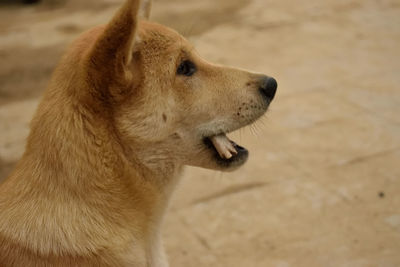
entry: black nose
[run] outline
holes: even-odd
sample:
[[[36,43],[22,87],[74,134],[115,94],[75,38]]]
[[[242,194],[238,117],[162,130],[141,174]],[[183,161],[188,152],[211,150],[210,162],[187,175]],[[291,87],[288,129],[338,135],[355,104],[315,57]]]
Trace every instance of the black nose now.
[[[261,80],[260,88],[259,88],[262,94],[270,101],[272,101],[275,95],[277,88],[277,82],[274,78],[270,77],[266,77]]]

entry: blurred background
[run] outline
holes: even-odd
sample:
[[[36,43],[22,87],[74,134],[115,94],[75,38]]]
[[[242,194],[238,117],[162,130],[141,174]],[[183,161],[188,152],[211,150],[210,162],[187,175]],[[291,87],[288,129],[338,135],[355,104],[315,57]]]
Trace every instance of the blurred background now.
[[[164,227],[165,244],[173,267],[222,266],[280,267],[299,266],[373,266],[396,267],[400,265],[400,0],[294,0],[154,0],[152,18],[179,31],[194,43],[198,51],[208,60],[264,73],[275,77],[279,84],[277,95],[266,117],[254,125],[230,136],[250,150],[250,159],[244,167],[234,173],[221,173],[188,167],[171,204]],[[34,1],[0,0],[0,180],[6,177],[22,154],[30,120],[53,69],[67,45],[83,31],[93,26],[108,22],[122,0],[50,0]]]

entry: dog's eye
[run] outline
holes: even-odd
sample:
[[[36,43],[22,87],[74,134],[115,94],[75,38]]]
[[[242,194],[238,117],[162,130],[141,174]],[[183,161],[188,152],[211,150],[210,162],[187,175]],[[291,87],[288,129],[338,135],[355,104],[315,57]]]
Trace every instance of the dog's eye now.
[[[197,70],[195,64],[192,62],[188,60],[184,60],[178,67],[177,70],[177,74],[182,75],[188,76],[192,76],[196,71]]]

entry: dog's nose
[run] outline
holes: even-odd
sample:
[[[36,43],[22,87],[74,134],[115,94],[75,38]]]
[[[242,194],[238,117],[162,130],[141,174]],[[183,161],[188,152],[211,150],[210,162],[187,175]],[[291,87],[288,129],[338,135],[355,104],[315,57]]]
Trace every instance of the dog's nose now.
[[[262,94],[270,101],[272,101],[275,95],[277,88],[277,82],[274,78],[270,77],[264,77],[261,81],[260,88],[259,88]]]

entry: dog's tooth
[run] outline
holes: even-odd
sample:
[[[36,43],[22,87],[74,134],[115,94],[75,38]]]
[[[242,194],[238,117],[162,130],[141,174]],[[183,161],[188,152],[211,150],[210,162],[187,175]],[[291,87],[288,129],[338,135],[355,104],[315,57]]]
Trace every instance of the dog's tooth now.
[[[235,155],[238,154],[237,150],[235,148],[232,144],[233,143],[229,142],[228,150],[233,154]]]
[[[232,154],[237,154],[237,152],[236,150],[230,141],[226,136],[225,134],[221,134],[216,136],[210,137],[210,139],[222,159],[223,158],[230,159],[232,156]]]
[[[226,159],[230,159],[232,156],[232,154],[228,151],[226,151],[224,155],[224,156]]]

